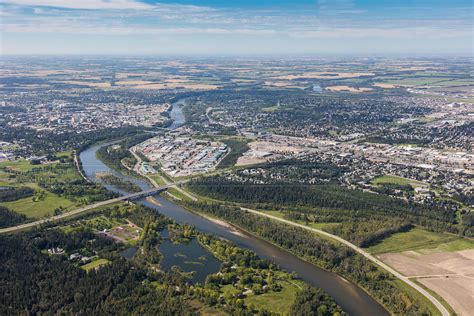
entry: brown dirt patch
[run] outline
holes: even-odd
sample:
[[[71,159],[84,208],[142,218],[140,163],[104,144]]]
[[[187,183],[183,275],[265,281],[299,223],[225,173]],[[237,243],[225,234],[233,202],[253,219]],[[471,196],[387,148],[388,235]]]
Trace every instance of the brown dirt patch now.
[[[457,314],[462,315],[473,315],[474,307],[474,249],[453,252],[444,252],[423,254],[413,251],[408,251],[400,253],[390,253],[379,255],[380,259],[405,275],[411,277],[417,277],[418,281],[441,296],[447,301]]]
[[[430,278],[422,278],[418,279],[419,282],[439,294],[459,315],[473,315],[474,307],[474,279],[461,276],[448,277]]]

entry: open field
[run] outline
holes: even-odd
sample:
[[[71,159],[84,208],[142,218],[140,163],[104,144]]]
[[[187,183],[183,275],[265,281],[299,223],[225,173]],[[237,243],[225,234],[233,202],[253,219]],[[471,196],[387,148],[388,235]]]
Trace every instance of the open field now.
[[[431,249],[435,249],[438,247],[453,247],[453,248],[461,246],[466,243],[465,247],[470,247],[474,248],[474,243],[460,237],[442,233],[431,232],[420,228],[414,228],[407,232],[393,234],[393,235],[385,239],[379,244],[367,248],[367,251],[373,254],[377,254],[391,252],[398,252],[410,250]]]
[[[289,314],[291,306],[296,298],[297,292],[301,289],[301,285],[297,283],[299,281],[279,281],[278,284],[282,286],[282,290],[279,292],[273,292],[266,293],[259,295],[250,295],[244,299],[246,305],[252,304],[258,308],[268,310],[276,313],[285,314],[283,315]]]
[[[76,205],[75,203],[65,198],[59,196],[55,194],[45,191],[44,199],[34,202],[31,197],[20,199],[15,201],[7,202],[0,203],[0,205],[4,206],[18,213],[23,214],[29,218],[41,218],[53,214],[55,209],[61,207],[67,210],[73,209]]]
[[[99,259],[95,260],[80,267],[83,269],[88,272],[101,266],[110,263],[110,261],[106,259]]]
[[[253,305],[258,309],[263,309],[284,315],[288,315],[290,311],[290,308],[294,301],[298,292],[303,288],[304,282],[297,280],[290,280],[280,272],[276,272],[273,278],[278,279],[277,283],[282,287],[281,291],[271,291],[262,294],[256,295],[252,293],[246,294],[244,301],[247,306]],[[221,287],[220,291],[226,295],[234,295],[242,292],[230,283]]]
[[[418,282],[425,286],[439,295],[460,315],[469,315],[474,308],[474,249],[450,252],[436,252],[427,254],[423,254],[413,251],[407,251],[400,253],[389,253],[380,255],[379,258],[408,277],[416,277]]]
[[[395,234],[387,238],[379,244],[368,248],[369,252],[376,254],[384,262],[406,276],[416,278],[418,282],[439,295],[460,315],[469,315],[469,311],[474,310],[474,241],[447,234],[427,231],[419,228],[415,228],[407,232]]]
[[[15,171],[26,172],[31,170],[35,168],[41,167],[41,165],[31,165],[29,161],[22,159],[21,160],[13,161],[8,161],[0,162],[0,169],[5,168],[10,169]]]
[[[152,180],[156,182],[157,185],[162,185],[166,184],[164,180],[163,181],[163,177],[159,174],[150,174],[152,175],[148,175]]]
[[[406,185],[410,185],[414,187],[421,186],[426,186],[426,184],[422,182],[415,180],[396,176],[387,174],[376,178],[370,182],[374,185],[387,184]]]
[[[459,315],[470,315],[474,309],[474,297],[473,293],[474,291],[473,287],[474,279],[471,277],[467,277],[449,276],[451,277],[425,278],[419,278],[418,282],[431,289],[441,296]]]
[[[52,180],[60,182],[81,179],[73,165],[67,168],[62,168],[57,172],[52,171],[51,166],[57,166],[59,162],[54,162],[46,164],[33,165],[27,160],[21,159],[14,161],[7,161],[0,163],[0,185],[16,187],[26,186],[34,189],[39,198],[28,197],[12,201],[0,203],[0,205],[4,206],[18,213],[23,214],[29,218],[33,218],[37,219],[54,214],[54,210],[58,208],[63,208],[63,210],[70,210],[80,205],[80,203],[72,201],[64,197],[48,191],[40,187],[36,182],[45,179]],[[55,157],[71,156],[71,151],[57,153]],[[8,169],[16,172],[20,174],[13,174],[2,171],[2,168]],[[35,167],[34,176],[29,173]]]
[[[397,88],[397,85],[385,83],[374,83],[373,86],[382,88],[386,89],[390,89]]]
[[[474,246],[473,248],[459,251],[433,252],[425,254],[415,251],[406,251],[398,253],[388,253],[379,255],[380,258],[407,276],[411,277],[430,276],[459,275],[469,276],[470,278],[474,277]]]

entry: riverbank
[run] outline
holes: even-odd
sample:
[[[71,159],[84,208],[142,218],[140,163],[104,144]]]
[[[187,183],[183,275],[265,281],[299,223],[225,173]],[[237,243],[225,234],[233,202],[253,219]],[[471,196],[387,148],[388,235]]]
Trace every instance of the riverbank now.
[[[289,271],[294,271],[305,281],[314,287],[321,288],[331,295],[344,310],[353,315],[387,315],[387,313],[380,304],[368,295],[365,291],[353,284],[341,279],[338,275],[322,270],[311,264],[265,241],[258,239],[251,235],[243,231],[238,234],[230,232],[228,227],[219,225],[215,222],[186,210],[162,197],[155,197],[161,206],[155,205],[144,199],[138,202],[153,208],[164,215],[169,217],[180,223],[193,225],[197,230],[224,238],[233,242],[239,246],[253,251],[262,258],[270,260],[277,264],[283,269]],[[95,151],[101,146],[94,146],[81,154],[86,175],[93,175],[98,171],[109,170],[106,166],[95,157]],[[147,182],[136,179],[130,179],[136,181],[144,189],[151,187]]]

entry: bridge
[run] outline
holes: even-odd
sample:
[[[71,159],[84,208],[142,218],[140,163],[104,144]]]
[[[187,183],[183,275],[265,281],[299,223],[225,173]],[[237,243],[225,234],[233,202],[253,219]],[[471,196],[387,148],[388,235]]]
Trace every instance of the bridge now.
[[[138,192],[99,202],[58,215],[36,221],[15,226],[0,229],[0,234],[12,233],[37,226],[53,222],[73,216],[78,215],[99,207],[105,206],[119,202],[127,201],[131,201],[154,195],[176,185],[183,183],[187,181],[181,181],[179,182],[171,183],[164,185],[159,186],[146,190]]]

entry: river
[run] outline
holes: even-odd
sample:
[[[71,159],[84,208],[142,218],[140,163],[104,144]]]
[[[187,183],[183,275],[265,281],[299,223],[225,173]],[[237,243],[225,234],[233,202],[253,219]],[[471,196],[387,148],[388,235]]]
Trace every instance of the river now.
[[[173,219],[180,224],[190,224],[200,231],[222,237],[233,242],[240,247],[252,250],[261,257],[272,261],[280,266],[283,270],[296,272],[300,278],[312,286],[324,289],[345,311],[351,315],[390,315],[387,311],[375,300],[363,290],[353,283],[346,280],[334,273],[323,270],[272,244],[245,232],[211,220],[189,211],[158,195],[156,199],[160,205],[150,203],[144,199],[137,202],[157,210],[160,213]],[[101,181],[95,176],[95,172],[111,172],[109,168],[96,158],[96,151],[102,146],[106,146],[106,144],[92,146],[79,154],[86,177],[96,182]],[[174,102],[172,111],[175,118],[181,117],[182,121],[171,127],[176,128],[184,123],[184,116],[181,111],[182,101]],[[127,177],[117,172],[112,171],[116,175],[138,184],[141,188],[145,189],[151,186],[143,180]],[[123,195],[125,193],[110,185],[106,187]]]

